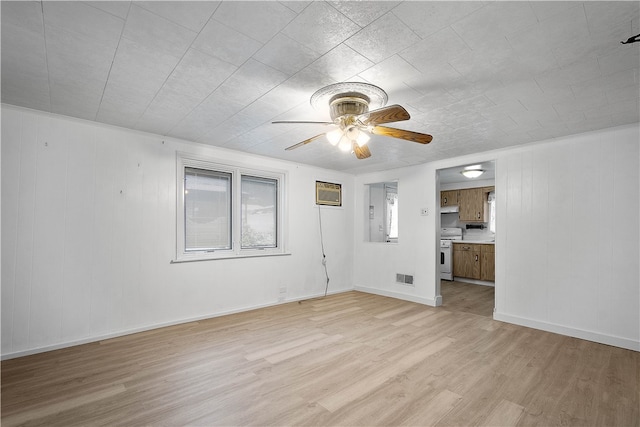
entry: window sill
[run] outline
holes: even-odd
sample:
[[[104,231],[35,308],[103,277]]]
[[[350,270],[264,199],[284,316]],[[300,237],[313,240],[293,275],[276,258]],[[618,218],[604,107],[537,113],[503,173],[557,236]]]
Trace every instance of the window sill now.
[[[234,253],[232,254],[219,255],[215,256],[199,256],[180,258],[174,259],[170,261],[170,264],[186,263],[190,262],[211,261],[226,260],[231,259],[254,258],[265,257],[286,256],[290,256],[292,252],[273,252],[259,253],[260,251],[255,252],[239,254]]]

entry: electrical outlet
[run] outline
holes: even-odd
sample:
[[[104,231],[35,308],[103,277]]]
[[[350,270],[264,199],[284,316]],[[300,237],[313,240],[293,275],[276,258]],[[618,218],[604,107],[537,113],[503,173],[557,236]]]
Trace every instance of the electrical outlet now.
[[[421,215],[424,216],[428,216],[428,208],[422,208],[421,211]]]
[[[287,292],[287,288],[284,286],[279,288],[279,293],[281,293],[282,294]]]

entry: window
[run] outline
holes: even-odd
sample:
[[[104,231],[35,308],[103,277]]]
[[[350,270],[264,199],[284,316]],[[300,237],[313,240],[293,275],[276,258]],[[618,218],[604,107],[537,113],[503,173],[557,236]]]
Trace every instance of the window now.
[[[243,175],[241,179],[242,183],[242,248],[273,248],[277,247],[277,180],[252,176],[245,176]]]
[[[178,201],[177,206],[177,250],[176,261],[183,261],[284,254],[285,222],[284,199],[285,173],[280,171],[257,170],[238,165],[226,165],[179,153],[177,164]]]
[[[374,242],[398,243],[398,183],[394,181],[389,182],[384,182],[368,184],[366,186],[365,196],[368,208],[366,214],[369,219],[365,233],[365,241]]]
[[[231,249],[231,173],[227,173],[186,167],[184,174],[184,207],[185,251],[206,251],[224,249]]]
[[[496,211],[496,205],[495,192],[491,191],[488,196],[489,210],[490,219],[489,224],[489,228],[491,232],[495,233],[496,229],[496,223],[495,219]]]

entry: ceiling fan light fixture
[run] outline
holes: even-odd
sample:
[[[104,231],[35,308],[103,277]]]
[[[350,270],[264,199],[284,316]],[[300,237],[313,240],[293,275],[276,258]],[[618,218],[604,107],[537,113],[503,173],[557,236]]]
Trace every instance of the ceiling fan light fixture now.
[[[343,152],[348,152],[352,150],[352,142],[346,135],[341,138],[338,146],[340,150],[345,151]]]
[[[340,140],[344,135],[342,130],[340,129],[336,129],[326,133],[326,137],[329,142],[331,145],[336,146],[340,141]]]
[[[359,147],[361,147],[367,144],[367,143],[370,139],[370,136],[365,132],[360,131],[355,141]]]
[[[466,169],[462,171],[461,170],[461,174],[467,178],[472,179],[478,178],[480,176],[484,173],[484,170],[480,169]]]

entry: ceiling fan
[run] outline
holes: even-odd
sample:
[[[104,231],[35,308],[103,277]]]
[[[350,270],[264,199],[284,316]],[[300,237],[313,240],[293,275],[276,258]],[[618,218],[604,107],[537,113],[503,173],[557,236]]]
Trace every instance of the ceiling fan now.
[[[369,134],[386,136],[403,139],[426,145],[434,139],[431,135],[384,126],[380,124],[409,120],[410,116],[406,109],[399,105],[384,106],[389,98],[381,88],[371,84],[356,82],[343,82],[327,86],[315,92],[311,97],[311,105],[318,110],[324,110],[329,106],[329,113],[332,121],[273,121],[274,124],[282,123],[295,124],[321,124],[337,126],[337,129],[317,135],[284,149],[291,150],[307,144],[325,135],[331,145],[338,146],[341,150],[353,152],[358,159],[364,159],[370,157],[371,153],[366,144],[370,138]],[[369,110],[370,106],[375,109]]]

